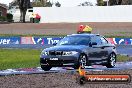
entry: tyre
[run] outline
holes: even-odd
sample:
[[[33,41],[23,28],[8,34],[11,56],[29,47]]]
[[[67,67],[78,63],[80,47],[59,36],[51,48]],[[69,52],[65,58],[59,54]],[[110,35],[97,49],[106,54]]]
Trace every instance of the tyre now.
[[[84,69],[87,64],[87,58],[85,54],[81,54],[79,57],[78,62],[78,64],[74,66],[74,69],[78,69],[81,65],[82,69],[83,67]]]
[[[45,71],[49,71],[52,67],[51,66],[47,66],[41,65],[41,68]]]
[[[112,53],[111,53],[108,58],[108,61],[106,67],[109,68],[113,68],[115,66],[116,60],[116,54]]]

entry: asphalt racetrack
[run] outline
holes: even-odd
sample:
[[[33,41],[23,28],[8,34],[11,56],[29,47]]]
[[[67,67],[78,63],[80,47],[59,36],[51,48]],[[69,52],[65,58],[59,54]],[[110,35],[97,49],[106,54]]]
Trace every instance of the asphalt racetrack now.
[[[131,57],[132,57],[132,45],[117,45],[117,53],[120,54],[125,55]]]
[[[0,71],[0,76],[14,75],[29,74],[39,74],[48,73],[52,73],[63,72],[61,73],[68,72],[74,72],[78,71],[76,70],[71,67],[54,67],[49,71],[44,71],[39,67],[35,67],[37,68],[25,68],[13,69],[9,69]],[[98,71],[113,70],[132,70],[132,62],[117,62],[115,67],[113,68],[106,68],[105,66],[99,65],[86,66],[85,69],[87,71]]]

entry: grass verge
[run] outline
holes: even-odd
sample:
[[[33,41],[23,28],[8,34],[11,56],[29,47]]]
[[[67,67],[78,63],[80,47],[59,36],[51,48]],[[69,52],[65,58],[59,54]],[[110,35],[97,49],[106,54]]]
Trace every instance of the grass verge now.
[[[35,67],[39,66],[39,56],[41,51],[40,50],[30,49],[0,49],[0,70],[12,68],[26,68]]]
[[[132,57],[122,56],[124,55],[118,55],[117,57],[117,61],[120,62],[132,61]]]
[[[116,32],[112,33],[109,33],[105,34],[105,37],[112,38],[132,38],[132,33],[130,32]]]
[[[31,68],[40,66],[39,63],[39,58],[41,51],[42,50],[30,49],[0,49],[0,70],[8,69],[13,68]],[[117,58],[118,56],[117,61],[119,62],[123,62],[132,60],[132,58],[128,58],[127,56],[122,56],[118,55]]]

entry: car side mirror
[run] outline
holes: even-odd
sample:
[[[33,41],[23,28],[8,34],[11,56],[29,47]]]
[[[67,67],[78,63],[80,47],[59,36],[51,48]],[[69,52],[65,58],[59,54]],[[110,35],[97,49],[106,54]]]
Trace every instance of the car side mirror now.
[[[89,43],[89,46],[92,47],[93,45],[97,45],[97,43],[95,42]]]

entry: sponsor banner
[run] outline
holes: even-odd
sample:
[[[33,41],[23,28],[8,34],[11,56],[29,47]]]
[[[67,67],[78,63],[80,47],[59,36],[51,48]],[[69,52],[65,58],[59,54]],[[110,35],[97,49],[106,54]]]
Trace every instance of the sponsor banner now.
[[[113,44],[126,45],[132,45],[132,38],[107,38],[107,40],[111,42]]]
[[[62,39],[62,37],[0,37],[0,45],[11,44],[38,44],[45,45],[49,44],[50,45],[56,43]],[[132,45],[132,38],[107,38],[107,40],[113,44],[126,45]]]
[[[39,37],[21,37],[21,44],[44,44],[44,39]]]
[[[116,43],[114,44],[123,44],[128,45],[128,44],[132,45],[132,39],[128,38],[115,38]]]
[[[15,44],[20,44],[20,37],[0,37],[0,45]]]
[[[53,44],[58,42],[63,38],[61,37],[51,37],[53,38],[50,37],[48,38],[43,38],[44,40],[44,44]]]
[[[34,37],[21,37],[21,44],[34,44],[33,40],[31,39]]]
[[[113,44],[118,44],[121,45],[119,44],[126,45],[132,45],[132,39],[130,38],[105,38]],[[56,43],[62,39],[62,37],[48,37],[50,38],[45,38],[41,39],[43,40],[43,43],[40,44],[51,44]]]
[[[113,41],[113,38],[106,38],[110,43],[115,44],[115,41]]]
[[[21,37],[21,44],[42,44],[42,45],[46,44],[44,45],[48,44],[52,44],[56,43],[62,39],[61,37],[46,37],[42,38],[38,37]]]
[[[34,43],[35,44],[42,44],[43,46],[44,42],[44,39],[43,38],[36,37],[32,38]]]

